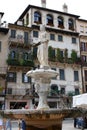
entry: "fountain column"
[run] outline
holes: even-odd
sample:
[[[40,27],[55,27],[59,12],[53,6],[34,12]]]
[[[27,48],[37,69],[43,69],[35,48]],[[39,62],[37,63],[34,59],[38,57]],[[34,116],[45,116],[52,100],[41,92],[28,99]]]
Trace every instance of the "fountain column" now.
[[[35,91],[38,95],[39,97],[39,101],[37,109],[49,109],[49,107],[47,101],[47,96],[49,92],[50,83],[50,79],[46,79],[40,78],[40,80],[36,80],[35,83]]]

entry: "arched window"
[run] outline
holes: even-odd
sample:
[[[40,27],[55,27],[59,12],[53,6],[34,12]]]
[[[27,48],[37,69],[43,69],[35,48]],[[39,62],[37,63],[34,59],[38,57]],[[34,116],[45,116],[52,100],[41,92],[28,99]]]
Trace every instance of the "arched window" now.
[[[29,14],[27,12],[26,19],[26,25],[30,24],[29,23]]]
[[[70,18],[68,21],[68,26],[70,30],[74,30],[74,24],[73,19]]]
[[[46,24],[52,26],[53,26],[53,16],[49,14],[48,14],[46,18]]]
[[[11,57],[12,59],[16,58],[16,54],[15,51],[12,51],[11,53]]]
[[[54,96],[58,96],[59,92],[58,90],[58,86],[56,84],[52,84],[51,87],[51,95]]]
[[[34,22],[37,23],[41,23],[41,14],[38,12],[34,12]]]
[[[64,28],[64,21],[63,17],[59,16],[58,19],[58,27],[63,28]]]

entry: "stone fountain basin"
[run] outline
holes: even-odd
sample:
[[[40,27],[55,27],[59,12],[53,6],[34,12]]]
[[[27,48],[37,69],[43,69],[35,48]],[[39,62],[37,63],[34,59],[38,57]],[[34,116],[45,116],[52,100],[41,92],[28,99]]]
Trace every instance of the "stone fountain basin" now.
[[[77,108],[75,109],[71,108],[73,109],[55,109],[43,110],[39,110],[31,109],[33,110],[26,109],[28,110],[24,109],[25,110],[21,109],[15,110],[14,109],[1,111],[0,115],[1,113],[4,117],[4,119],[10,118],[13,119],[23,119],[25,120],[27,125],[27,129],[25,130],[40,130],[37,128],[44,128],[44,130],[48,130],[48,128],[52,128],[50,129],[53,130],[57,128],[57,130],[61,130],[62,128],[62,122],[64,118],[68,118],[80,116],[82,115],[81,110],[80,112]]]
[[[54,71],[56,70],[49,69],[39,68],[41,69],[31,70],[26,73],[27,76],[31,76],[31,77],[36,79],[37,78],[45,78],[48,79],[46,78],[50,79],[55,77],[58,76],[58,72]]]

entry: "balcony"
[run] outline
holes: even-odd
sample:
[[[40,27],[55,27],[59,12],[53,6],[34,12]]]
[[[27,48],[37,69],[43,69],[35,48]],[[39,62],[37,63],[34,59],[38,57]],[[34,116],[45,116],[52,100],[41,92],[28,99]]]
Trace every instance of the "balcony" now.
[[[26,40],[25,38],[24,40],[24,37],[20,35],[19,35],[14,38],[10,37],[9,40],[9,47],[17,47],[30,48],[31,46],[31,39]]]
[[[24,68],[25,71],[26,69],[26,71],[32,68],[33,66],[34,68],[34,62],[31,60],[17,59],[18,58],[14,59],[8,58],[7,60],[7,64],[10,66],[8,67],[10,71],[11,70],[13,69],[14,71],[14,69],[16,70],[19,69],[17,70],[22,69]]]
[[[31,89],[27,88],[7,88],[6,95],[7,96],[23,96],[21,97],[26,96],[33,96]]]

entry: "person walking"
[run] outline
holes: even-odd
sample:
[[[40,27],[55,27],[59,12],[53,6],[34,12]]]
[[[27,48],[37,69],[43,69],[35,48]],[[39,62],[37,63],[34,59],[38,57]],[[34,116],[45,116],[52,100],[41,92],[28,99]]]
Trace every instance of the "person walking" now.
[[[22,124],[21,122],[22,128],[22,130],[26,130],[26,121],[25,123],[24,119],[22,119]]]
[[[20,118],[18,122],[19,130],[21,130],[22,124],[22,122]]]
[[[11,130],[12,130],[11,120],[9,118],[6,122],[6,130],[10,129]]]
[[[2,130],[3,126],[3,119],[0,118],[0,130]]]

